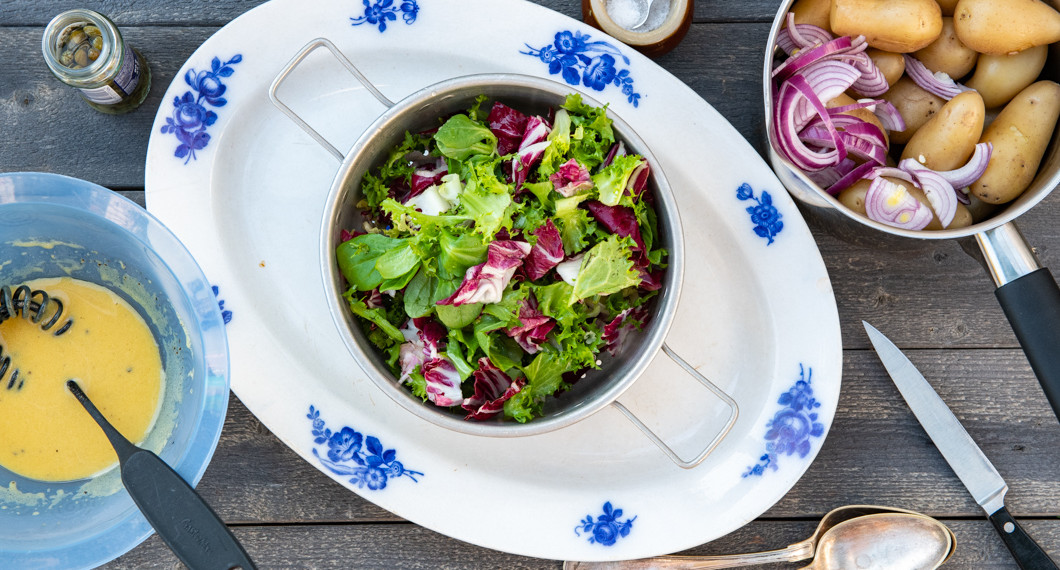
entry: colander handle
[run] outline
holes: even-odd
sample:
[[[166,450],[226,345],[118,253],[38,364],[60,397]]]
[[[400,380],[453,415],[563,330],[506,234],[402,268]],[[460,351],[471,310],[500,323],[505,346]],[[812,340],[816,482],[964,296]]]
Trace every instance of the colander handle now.
[[[380,92],[331,41],[324,38],[317,38],[308,43],[281,71],[274,80],[269,89],[269,98],[275,106],[341,162],[345,159],[345,155],[329,142],[288,106],[279,99],[277,92],[290,73],[311,53],[321,47],[326,47],[331,53],[375,98],[387,108],[393,107],[394,103]]]
[[[725,425],[702,451],[692,459],[687,460],[681,457],[671,448],[642,421],[620,402],[615,401],[610,404],[619,410],[678,466],[685,469],[690,469],[700,464],[721,442],[728,434],[736,423],[739,411],[738,406],[734,399],[704,376],[678,355],[667,345],[662,344],[662,351],[690,375],[706,387],[729,407],[730,413]]]

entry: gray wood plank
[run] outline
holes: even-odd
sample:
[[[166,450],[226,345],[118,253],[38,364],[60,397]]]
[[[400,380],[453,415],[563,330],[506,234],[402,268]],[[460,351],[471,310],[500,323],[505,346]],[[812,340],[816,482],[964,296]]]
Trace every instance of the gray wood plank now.
[[[234,528],[234,532],[260,568],[369,569],[442,569],[451,570],[493,568],[520,570],[559,570],[562,562],[512,555],[460,542],[410,524],[390,525],[308,525],[285,527],[242,526]],[[751,523],[725,537],[681,553],[690,554],[719,555],[777,549],[808,537],[816,526],[816,521],[769,521]],[[956,551],[943,568],[1011,569],[1018,568],[986,519],[980,521],[942,520],[957,536]],[[108,570],[151,568],[184,568],[157,536],[153,536],[133,551],[102,567]],[[1024,520],[1020,523],[1054,557],[1060,554],[1060,520]],[[801,568],[805,563],[768,565],[777,570]]]
[[[120,26],[166,26],[178,21],[183,25],[222,26],[243,13],[263,3],[263,0],[214,0],[207,2],[192,0],[176,0],[164,3],[147,3],[130,0],[88,0],[77,4],[78,7],[93,9],[108,16]],[[777,8],[777,3],[760,0],[737,2],[726,0],[700,0],[694,3],[694,21],[702,22],[771,21]],[[69,3],[53,0],[5,6],[0,13],[0,26],[43,26],[55,15],[70,8]],[[581,4],[576,0],[540,0],[534,2],[578,20],[582,19]],[[350,1],[350,16],[363,14],[362,2]],[[421,14],[428,13],[432,3],[428,0],[420,0]]]

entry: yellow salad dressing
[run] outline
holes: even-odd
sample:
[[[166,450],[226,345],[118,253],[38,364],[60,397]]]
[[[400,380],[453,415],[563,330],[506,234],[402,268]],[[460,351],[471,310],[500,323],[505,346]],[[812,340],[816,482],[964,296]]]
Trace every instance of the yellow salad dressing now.
[[[11,370],[0,381],[0,465],[20,475],[39,480],[62,481],[86,478],[107,469],[118,461],[106,437],[65,386],[67,379],[75,379],[103,415],[128,439],[137,444],[144,439],[158,414],[164,379],[159,349],[144,319],[125,301],[105,287],[67,277],[32,280],[24,283],[64,302],[62,320],[49,331],[18,315],[0,323],[0,345],[23,381],[21,389],[6,389]],[[69,317],[74,322],[60,337],[53,334]]]

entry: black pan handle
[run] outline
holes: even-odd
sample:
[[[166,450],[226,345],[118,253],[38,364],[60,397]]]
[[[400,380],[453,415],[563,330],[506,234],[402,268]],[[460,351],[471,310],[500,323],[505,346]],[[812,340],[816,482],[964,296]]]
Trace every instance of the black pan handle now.
[[[1031,538],[1011,515],[1004,506],[988,517],[1021,569],[1034,570],[1058,570],[1057,566],[1037,543]]]
[[[976,240],[983,255],[982,260],[997,286],[996,296],[1046,395],[1055,415],[1060,419],[1060,289],[1048,269],[1043,267],[1032,249],[1014,223],[1009,222],[975,235]]]
[[[1004,312],[1031,365],[1055,414],[1060,418],[1060,288],[1047,268],[1041,268],[1007,283],[998,288],[995,293]]]

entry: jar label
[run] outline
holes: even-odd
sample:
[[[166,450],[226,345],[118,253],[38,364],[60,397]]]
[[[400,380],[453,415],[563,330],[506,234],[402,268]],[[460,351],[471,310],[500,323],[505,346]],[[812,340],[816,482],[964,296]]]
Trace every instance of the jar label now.
[[[138,84],[141,76],[140,65],[130,45],[125,43],[122,63],[117,73],[111,82],[100,87],[88,89],[84,88],[80,89],[86,99],[95,103],[108,105],[117,103],[134,91]]]

